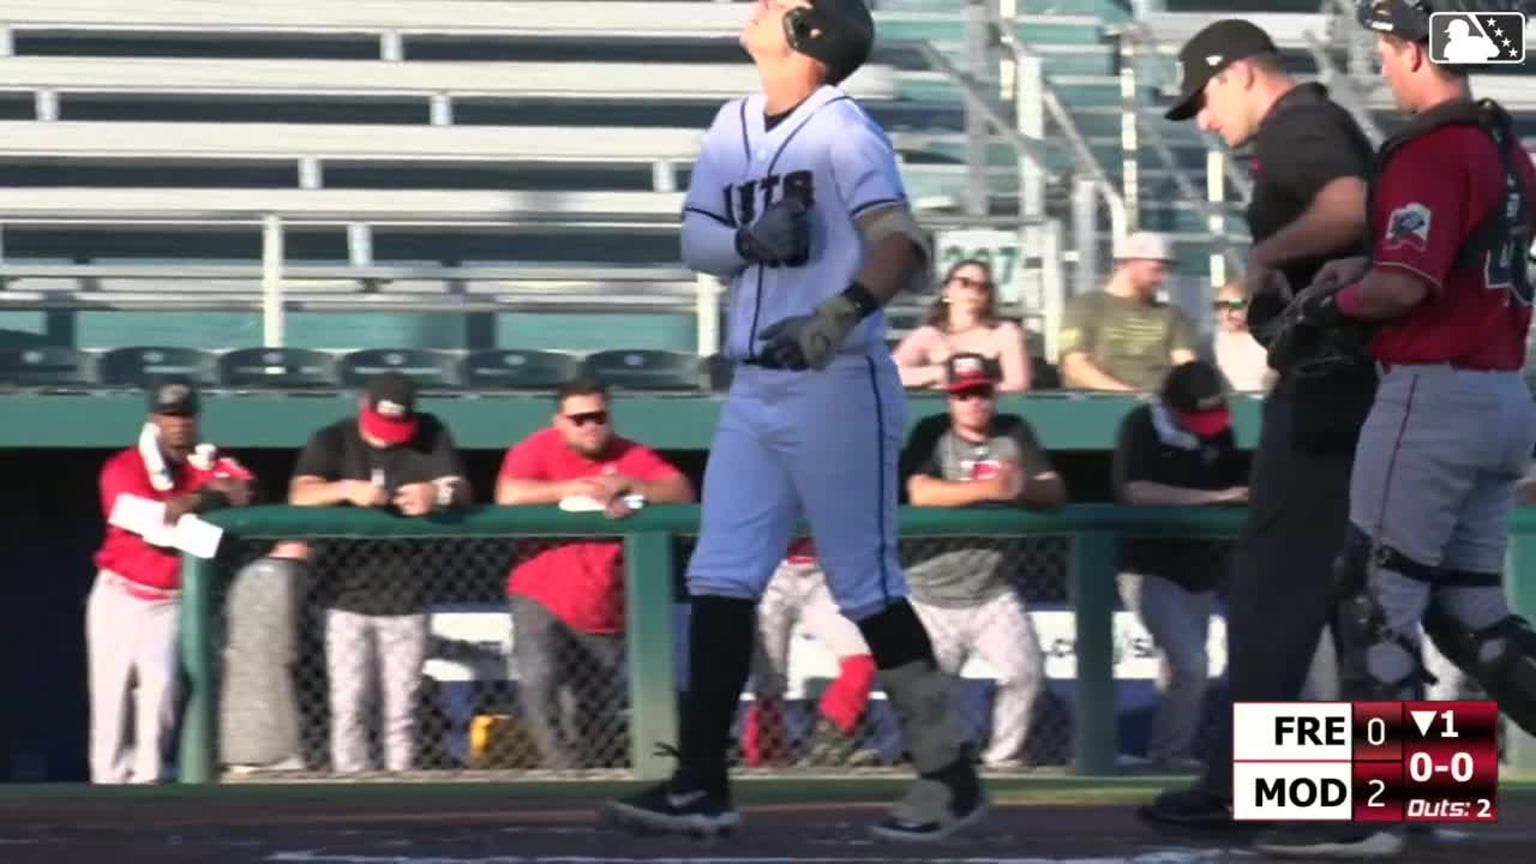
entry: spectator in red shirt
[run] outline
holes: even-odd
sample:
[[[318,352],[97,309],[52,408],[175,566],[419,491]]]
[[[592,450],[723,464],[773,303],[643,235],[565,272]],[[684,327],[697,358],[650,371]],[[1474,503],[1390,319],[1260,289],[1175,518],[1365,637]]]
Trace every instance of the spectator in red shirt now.
[[[177,634],[180,561],[174,527],[184,516],[250,503],[252,474],[229,458],[219,458],[211,445],[198,443],[199,396],[191,382],[167,379],[149,392],[149,417],[135,446],[119,452],[104,465],[99,476],[99,493],[107,527],[104,541],[94,559],[99,571],[87,603],[86,622],[90,700],[90,768],[93,783],[156,783],[163,778],[174,726],[179,668]],[[141,519],[130,516],[127,509],[136,504],[148,513]]]
[[[612,764],[624,754],[613,749],[624,741],[624,727],[619,715],[624,613],[623,573],[619,541],[578,541],[539,545],[539,550],[513,568],[508,583],[520,693],[546,768],[562,769]],[[592,382],[576,381],[561,389],[551,427],[533,434],[507,451],[497,479],[496,502],[501,505],[545,505],[580,500],[616,519],[627,515],[635,503],[690,503],[696,499],[692,485],[682,473],[649,448],[614,434],[606,389]],[[574,723],[566,723],[561,711],[561,685],[570,685],[576,698]]]

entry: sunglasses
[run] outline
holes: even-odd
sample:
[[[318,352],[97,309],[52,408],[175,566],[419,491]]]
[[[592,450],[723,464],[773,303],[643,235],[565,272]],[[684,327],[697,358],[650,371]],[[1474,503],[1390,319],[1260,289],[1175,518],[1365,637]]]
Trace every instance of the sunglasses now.
[[[988,291],[992,291],[994,287],[993,283],[984,279],[975,279],[967,277],[957,276],[950,279],[950,282],[966,288],[974,288]]]
[[[1244,299],[1235,299],[1231,300],[1218,300],[1213,303],[1213,308],[1218,311],[1235,311],[1243,309],[1248,305],[1248,301]]]
[[[609,411],[598,411],[584,412],[568,415],[566,415],[566,419],[578,427],[591,424],[600,425],[607,425],[609,421]]]
[[[951,398],[961,401],[982,400],[992,400],[994,397],[994,390],[990,388],[975,388],[952,393]]]

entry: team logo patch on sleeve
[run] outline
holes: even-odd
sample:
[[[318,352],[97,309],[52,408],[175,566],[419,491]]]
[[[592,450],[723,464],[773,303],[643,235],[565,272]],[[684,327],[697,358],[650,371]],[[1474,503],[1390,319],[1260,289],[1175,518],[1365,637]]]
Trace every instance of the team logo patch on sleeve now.
[[[1407,247],[1420,252],[1426,250],[1431,224],[1431,211],[1420,203],[1415,202],[1407,204],[1392,211],[1389,217],[1384,246],[1387,250]]]

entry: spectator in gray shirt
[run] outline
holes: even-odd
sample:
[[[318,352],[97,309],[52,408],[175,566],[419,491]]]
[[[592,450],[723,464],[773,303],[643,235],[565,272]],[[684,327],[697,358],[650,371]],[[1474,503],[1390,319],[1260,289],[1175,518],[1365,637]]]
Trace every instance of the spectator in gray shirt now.
[[[997,689],[992,715],[992,735],[981,761],[991,768],[1020,766],[1044,675],[1044,657],[1023,601],[1008,581],[1008,570],[1017,560],[1015,541],[994,542],[967,540],[962,548],[951,548],[907,568],[911,604],[929,631],[938,662],[950,675],[957,675],[972,655],[987,665],[995,677]],[[996,378],[984,356],[958,353],[947,360],[948,412],[919,422],[902,455],[910,505],[919,507],[1058,506],[1065,501],[1065,486],[1023,418],[995,413]]]

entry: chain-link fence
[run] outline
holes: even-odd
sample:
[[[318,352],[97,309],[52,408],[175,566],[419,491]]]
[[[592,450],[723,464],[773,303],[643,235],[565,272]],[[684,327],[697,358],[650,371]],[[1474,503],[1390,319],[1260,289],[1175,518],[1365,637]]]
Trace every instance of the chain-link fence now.
[[[587,538],[401,537],[280,542],[230,537],[219,560],[214,633],[220,634],[219,764],[226,778],[400,775],[406,772],[481,775],[493,772],[580,774],[627,773],[632,766],[620,535]],[[942,663],[955,677],[956,694],[984,767],[1001,771],[1069,765],[1073,756],[1076,623],[1068,588],[1071,541],[1066,535],[1033,537],[903,536],[900,552],[914,601]],[[733,762],[741,771],[904,770],[900,737],[858,629],[838,614],[814,557],[785,559],[760,605],[758,650],[733,737]],[[1148,626],[1146,602],[1160,576],[1143,573],[1122,543],[1113,658],[1123,768],[1184,769],[1200,758],[1225,667],[1225,638],[1218,602],[1199,592],[1161,592],[1158,609],[1183,596],[1183,617]],[[680,711],[686,711],[686,597],[682,577],[694,538],[673,535],[674,652]],[[1175,544],[1176,577],[1213,586],[1224,576],[1228,542],[1199,540]],[[1191,652],[1205,667],[1191,668]]]

